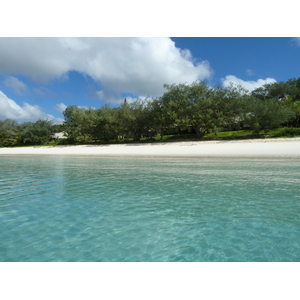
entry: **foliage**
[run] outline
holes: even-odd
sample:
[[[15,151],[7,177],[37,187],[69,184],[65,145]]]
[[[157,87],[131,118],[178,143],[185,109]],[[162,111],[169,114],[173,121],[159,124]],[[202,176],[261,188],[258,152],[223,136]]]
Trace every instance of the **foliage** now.
[[[208,87],[205,82],[196,82],[189,86],[185,84],[173,85],[165,85],[164,87],[168,90],[161,98],[164,115],[168,117],[169,123],[178,128],[179,130],[185,127],[189,127],[191,131],[195,131],[198,137],[202,137],[207,133],[212,132],[216,133],[225,127],[234,126],[238,121],[242,119],[246,108],[245,104],[246,92],[239,87],[222,88],[219,84],[212,88]]]
[[[225,88],[220,85],[211,88],[204,82],[195,82],[191,85],[181,84],[164,85],[166,92],[159,98],[143,101],[139,100],[129,103],[125,99],[120,107],[114,108],[103,106],[98,109],[85,109],[74,106],[67,107],[64,113],[65,119],[64,125],[68,134],[70,142],[91,141],[133,140],[138,141],[143,137],[152,138],[156,135],[160,135],[161,140],[165,134],[186,132],[196,133],[197,137],[201,138],[210,133],[216,134],[224,129],[239,129],[248,124],[256,134],[262,129],[268,130],[293,121],[299,108],[294,101],[299,80],[291,80],[287,83],[268,84],[250,94],[239,86],[232,86]],[[294,96],[286,96],[292,94]]]
[[[5,120],[0,120],[0,146],[12,146],[18,143],[20,138],[20,126],[15,120],[7,119]]]
[[[0,120],[0,138],[14,138],[18,136],[19,134],[19,124],[14,120],[8,119],[4,120],[5,121]]]
[[[143,136],[148,136],[151,131],[152,127],[152,123],[153,117],[151,117],[152,110],[149,102],[145,101],[138,100],[129,104],[125,100],[120,110],[121,121],[120,124],[120,128],[124,128],[119,132],[125,134],[126,137],[133,137],[137,142]]]
[[[108,106],[104,106],[97,110],[89,110],[92,125],[91,125],[90,129],[90,133],[92,137],[92,139],[97,140],[103,140],[107,142],[112,139],[116,139],[118,136],[117,110],[116,108],[111,108]]]
[[[269,84],[265,84],[265,85],[255,90],[250,94],[257,99],[263,100],[275,98],[279,100],[285,101],[291,107],[294,112],[294,116],[289,121],[289,126],[299,126],[300,124],[300,84],[300,76],[298,79],[294,78],[290,79],[286,82],[277,82]]]
[[[282,128],[284,129],[272,135],[272,137],[293,137],[300,136],[300,128],[296,128],[290,127],[289,128],[285,127],[286,128]]]
[[[63,113],[65,119],[64,123],[69,142],[72,143],[82,136],[84,136],[85,130],[90,124],[89,123],[90,119],[87,116],[84,111],[85,109],[77,107],[78,106],[68,106]]]
[[[25,144],[44,144],[52,139],[54,132],[52,121],[43,120],[39,120],[35,122],[27,122],[22,124],[21,128],[21,132],[22,142]]]
[[[251,95],[261,100],[273,98],[283,99],[289,97],[294,101],[300,100],[300,78],[297,79],[293,78],[291,79],[290,79],[286,82],[277,82],[266,84],[252,91]]]
[[[277,98],[273,98],[261,100],[256,98],[249,98],[248,111],[247,119],[250,124],[251,128],[257,133],[262,129],[267,129],[276,128],[293,118],[295,114],[291,107],[287,105],[285,101],[279,100]]]
[[[288,97],[286,100],[287,105],[292,109],[295,115],[290,121],[289,119],[288,125],[290,126],[299,127],[300,125],[300,100],[294,101],[293,101],[291,97]]]

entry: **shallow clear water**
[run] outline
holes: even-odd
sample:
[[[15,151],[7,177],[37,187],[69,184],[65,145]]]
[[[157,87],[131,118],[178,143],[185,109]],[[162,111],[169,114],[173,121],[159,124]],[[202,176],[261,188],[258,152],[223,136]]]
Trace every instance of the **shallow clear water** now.
[[[21,156],[17,157],[1,156],[0,164],[0,261],[196,261],[300,261],[300,196],[299,192],[300,180],[300,160],[292,160],[173,158],[137,158],[65,157],[41,157]]]

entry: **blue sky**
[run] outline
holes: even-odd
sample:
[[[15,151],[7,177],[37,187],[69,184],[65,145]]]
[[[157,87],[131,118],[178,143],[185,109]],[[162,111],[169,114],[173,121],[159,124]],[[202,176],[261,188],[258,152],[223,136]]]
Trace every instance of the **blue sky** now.
[[[300,38],[285,37],[253,38],[228,37],[137,38],[75,38],[0,38],[0,119],[12,118],[20,122],[42,119],[51,119],[60,124],[63,120],[62,112],[66,106],[73,105],[98,108],[107,103],[113,106],[118,106],[126,96],[128,101],[160,96],[164,92],[163,83],[191,83],[197,80],[205,80],[211,87],[220,82],[224,87],[231,83],[240,84],[250,91],[266,83],[277,82],[300,77]]]

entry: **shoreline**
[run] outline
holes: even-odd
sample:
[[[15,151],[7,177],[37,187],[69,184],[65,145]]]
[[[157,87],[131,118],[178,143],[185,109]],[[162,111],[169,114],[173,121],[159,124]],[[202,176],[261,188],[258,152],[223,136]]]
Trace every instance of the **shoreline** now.
[[[124,144],[90,145],[72,145],[50,146],[43,146],[0,148],[0,156],[27,155],[50,155],[54,156],[59,155],[63,156],[68,155],[83,156],[87,155],[94,156],[128,156],[139,157],[143,156],[166,157],[233,157],[290,158],[300,158],[300,137],[296,138],[259,139],[243,140],[193,141],[171,142],[148,143]]]

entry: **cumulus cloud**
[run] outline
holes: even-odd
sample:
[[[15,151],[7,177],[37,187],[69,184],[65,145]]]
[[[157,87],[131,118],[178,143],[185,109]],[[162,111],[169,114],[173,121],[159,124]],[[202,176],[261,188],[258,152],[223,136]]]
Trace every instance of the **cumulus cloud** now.
[[[1,73],[7,73],[21,74],[25,76],[28,76],[34,80],[40,82],[46,81],[52,78],[59,77],[70,69],[70,61],[72,57],[67,55],[68,51],[67,46],[63,47],[61,46],[62,42],[60,39],[52,38],[0,38],[0,55],[2,58],[0,64]]]
[[[102,95],[109,95],[111,104],[122,101],[121,93],[130,93],[143,96],[151,95],[155,96],[164,93],[163,83],[191,83],[197,80],[203,80],[211,77],[213,72],[208,61],[195,62],[189,50],[176,48],[174,42],[169,38],[0,38],[0,73],[4,74],[9,73],[21,74],[27,76],[36,81],[48,81],[55,78],[63,78],[70,71],[76,71],[91,76],[96,82],[100,83]]]
[[[67,108],[67,104],[66,106],[64,103],[60,103],[55,106],[55,110],[60,113],[63,113],[66,108]]]
[[[53,120],[55,119],[52,115],[46,114],[42,111],[40,107],[36,105],[31,105],[25,102],[24,103],[22,107],[17,104],[14,100],[10,99],[1,91],[0,92],[0,119],[11,119],[19,121],[35,121],[39,119],[44,119]]]
[[[4,85],[8,87],[14,91],[17,94],[21,96],[23,96],[29,91],[27,85],[25,84],[17,78],[12,76],[7,76],[7,78],[3,81]]]
[[[273,78],[259,79],[256,81],[245,81],[236,77],[237,76],[231,75],[227,75],[222,81],[224,87],[229,87],[231,84],[239,86],[243,86],[242,87],[250,92],[264,85],[265,84],[273,83],[277,81]]]

